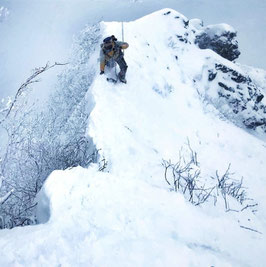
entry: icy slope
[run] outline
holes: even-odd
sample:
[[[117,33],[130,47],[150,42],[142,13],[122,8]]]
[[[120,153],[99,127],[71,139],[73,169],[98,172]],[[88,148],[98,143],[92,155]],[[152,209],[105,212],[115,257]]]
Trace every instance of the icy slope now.
[[[192,77],[197,76],[203,65],[207,65],[206,56],[214,61],[218,59],[234,68],[234,64],[222,58],[210,50],[200,50],[196,45],[175,41],[176,32],[180,35],[188,30],[184,27],[182,15],[172,10],[168,16],[162,15],[169,10],[163,10],[136,21],[125,24],[125,40],[131,45],[126,52],[126,59],[129,66],[128,75],[128,85],[120,84],[114,85],[106,82],[105,77],[97,75],[90,89],[95,101],[95,106],[91,114],[88,132],[100,150],[101,158],[107,161],[105,172],[99,172],[97,164],[88,169],[76,168],[65,171],[56,171],[48,178],[40,195],[39,220],[44,223],[36,226],[0,231],[0,266],[256,266],[264,266],[266,261],[265,249],[266,217],[265,207],[266,201],[264,190],[266,184],[265,171],[265,143],[225,120],[219,119],[220,111],[202,101]],[[209,183],[216,170],[223,174],[230,162],[235,178],[239,179],[243,176],[248,195],[259,203],[256,215],[247,209],[242,212],[225,212],[223,201],[219,198],[215,207],[211,201],[203,205],[194,206],[180,193],[171,191],[164,178],[164,169],[161,164],[163,159],[177,161],[182,146],[186,155],[187,139],[198,155],[202,179]],[[121,29],[121,23],[101,23],[102,36],[113,34],[119,36]],[[242,228],[243,225],[258,232]],[[174,45],[170,49],[169,42]]]

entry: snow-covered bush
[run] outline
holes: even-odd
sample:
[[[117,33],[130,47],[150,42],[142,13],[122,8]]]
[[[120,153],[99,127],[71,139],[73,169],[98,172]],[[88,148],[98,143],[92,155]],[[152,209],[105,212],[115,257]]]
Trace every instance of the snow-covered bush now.
[[[44,181],[53,170],[79,166],[86,167],[97,159],[97,152],[90,138],[86,136],[87,120],[93,105],[93,100],[85,97],[95,75],[95,66],[90,64],[89,59],[93,56],[100,37],[99,26],[92,26],[82,32],[75,45],[75,56],[58,78],[57,88],[48,101],[46,107],[39,111],[38,105],[31,101],[31,94],[30,85],[34,84],[41,73],[47,71],[52,67],[60,64],[46,66],[34,70],[32,75],[19,89],[15,97],[1,108],[1,125],[5,132],[6,144],[2,151],[0,166],[1,174],[4,177],[0,193],[4,200],[0,206],[0,213],[1,219],[0,228],[10,228],[35,223],[34,211],[37,204],[35,197],[42,186]]]
[[[230,173],[230,164],[224,174],[220,175],[217,170],[214,177],[205,178],[201,177],[200,165],[197,159],[197,153],[192,150],[188,141],[186,152],[182,149],[179,154],[179,158],[175,164],[170,160],[163,160],[162,164],[165,170],[164,175],[165,180],[174,192],[181,192],[189,202],[196,206],[201,205],[206,202],[206,203],[211,201],[215,206],[218,200],[223,199],[225,211],[229,211],[233,210],[239,212],[250,208],[252,212],[255,212],[258,204],[252,199],[248,198],[246,190],[243,186],[243,178],[240,180],[234,179],[232,173]]]

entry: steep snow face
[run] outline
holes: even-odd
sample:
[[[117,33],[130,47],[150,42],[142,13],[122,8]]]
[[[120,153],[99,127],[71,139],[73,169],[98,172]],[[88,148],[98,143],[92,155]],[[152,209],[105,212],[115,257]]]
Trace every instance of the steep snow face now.
[[[125,52],[125,58],[129,66],[127,77],[128,83],[115,85],[107,82],[105,76],[96,76],[89,90],[88,98],[93,95],[95,104],[90,117],[88,132],[99,150],[101,163],[107,162],[103,172],[99,172],[96,164],[85,170],[80,167],[64,171],[55,171],[47,180],[39,196],[39,219],[46,224],[29,227],[0,231],[0,266],[218,266],[264,266],[266,261],[265,249],[266,215],[265,209],[266,201],[264,190],[266,184],[265,173],[265,143],[221,117],[221,112],[211,105],[207,97],[202,101],[203,88],[209,86],[213,99],[219,99],[215,90],[211,90],[211,81],[205,80],[204,71],[218,61],[242,74],[241,68],[219,56],[210,50],[201,50],[194,44],[195,32],[186,27],[187,19],[176,11],[167,9],[155,13],[136,21],[124,24],[125,40],[131,45]],[[199,180],[208,187],[213,185],[216,170],[221,176],[231,162],[231,172],[235,173],[233,178],[240,180],[242,176],[247,193],[246,197],[255,199],[254,209],[246,208],[232,197],[228,196],[231,211],[225,212],[224,200],[221,195],[198,206],[191,204],[185,193],[174,192],[171,176],[169,178],[170,186],[165,180],[162,159],[177,163],[180,155],[189,160],[190,148],[197,152],[197,169],[201,171]],[[103,37],[113,34],[121,37],[121,23],[100,23]],[[224,79],[224,72],[219,72],[216,79]],[[189,139],[190,147],[186,145]],[[187,42],[180,40],[186,38]]]

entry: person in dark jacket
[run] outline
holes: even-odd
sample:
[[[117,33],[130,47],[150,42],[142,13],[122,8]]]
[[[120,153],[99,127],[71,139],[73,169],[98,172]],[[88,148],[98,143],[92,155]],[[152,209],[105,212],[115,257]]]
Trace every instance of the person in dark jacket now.
[[[120,68],[120,72],[118,73],[118,77],[120,81],[126,83],[126,78],[125,78],[128,66],[127,65],[124,59],[124,54],[122,50],[129,48],[129,44],[125,42],[117,41],[117,40],[114,35],[111,36],[104,39],[102,45],[101,43],[100,60],[100,75],[104,74],[105,66],[109,64],[110,64],[110,62],[114,61],[118,64]]]

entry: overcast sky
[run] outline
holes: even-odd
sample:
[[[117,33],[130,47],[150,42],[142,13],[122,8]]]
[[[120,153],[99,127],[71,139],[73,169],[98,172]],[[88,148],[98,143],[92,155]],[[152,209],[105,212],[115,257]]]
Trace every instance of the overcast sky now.
[[[10,14],[7,19],[0,24],[0,96],[14,92],[19,85],[29,74],[32,69],[37,66],[43,66],[48,61],[66,61],[73,40],[73,36],[83,29],[85,25],[102,20],[108,21],[112,20],[125,21],[133,20],[162,8],[169,7],[177,10],[189,18],[199,18],[203,20],[205,25],[219,23],[227,23],[233,26],[238,32],[238,37],[241,54],[238,62],[266,69],[266,57],[265,53],[266,41],[266,0],[260,0],[147,0],[31,0],[0,0],[0,6],[8,7]]]

